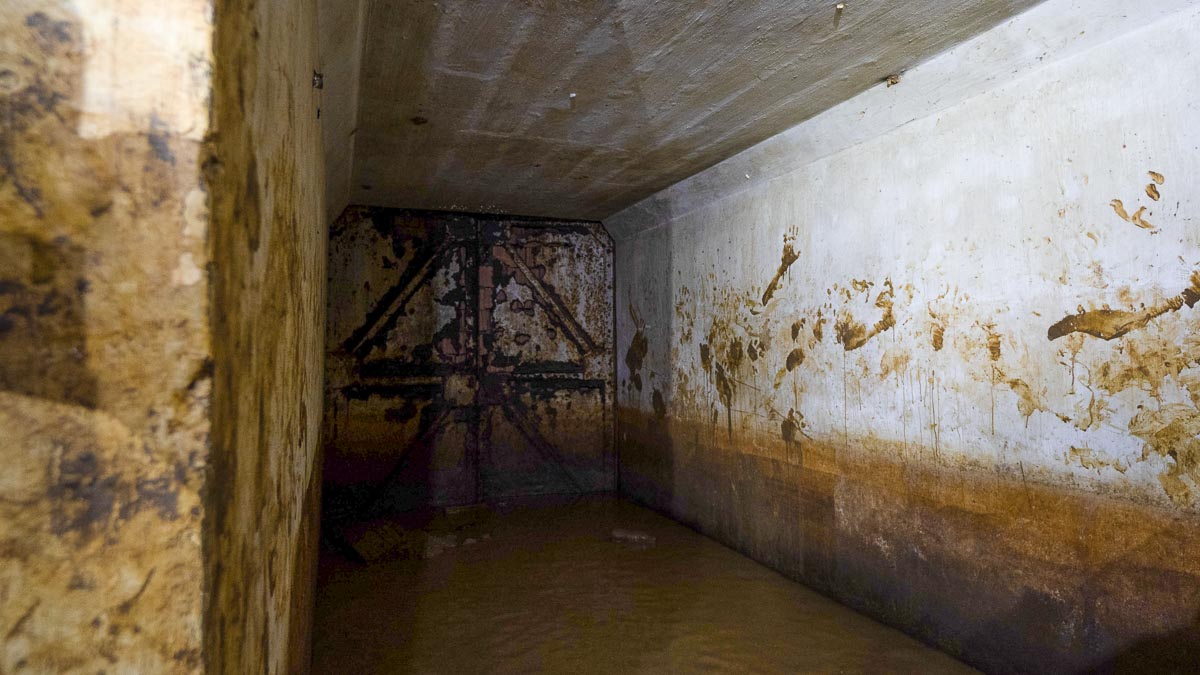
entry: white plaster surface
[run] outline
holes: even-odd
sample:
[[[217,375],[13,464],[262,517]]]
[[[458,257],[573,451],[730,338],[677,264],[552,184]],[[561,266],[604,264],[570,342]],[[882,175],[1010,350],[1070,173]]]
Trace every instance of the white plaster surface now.
[[[621,387],[622,406],[650,410],[652,388],[660,388],[672,414],[693,419],[727,416],[711,377],[700,368],[699,343],[709,342],[718,361],[722,344],[759,340],[768,346],[766,356],[736,372],[733,431],[775,431],[790,407],[803,416],[809,438],[850,443],[866,437],[901,443],[916,461],[953,462],[1055,483],[1087,485],[1189,510],[1200,506],[1200,485],[1184,464],[1200,433],[1200,306],[1172,311],[1113,341],[1078,333],[1050,341],[1047,328],[1081,308],[1136,311],[1178,298],[1200,267],[1200,105],[1200,2],[1139,3],[1053,0],[910,71],[895,88],[878,87],[636,205],[605,222],[618,243],[618,345],[623,354],[637,328],[633,309],[649,337],[652,387]],[[869,327],[884,315],[877,298],[888,279],[894,287],[894,326],[849,352],[836,340],[835,321],[848,316]],[[798,257],[765,307],[761,294],[780,263],[784,241],[792,241]],[[1142,205],[1152,231],[1124,221],[1109,204],[1120,198],[1131,215]],[[805,351],[803,365],[777,378],[793,346]],[[1163,175],[1160,202],[1149,199],[1150,171]],[[945,326],[943,350],[930,346],[934,323]],[[818,311],[826,318],[823,341],[811,336]],[[1162,435],[1180,431],[1175,459]],[[998,335],[999,359],[992,359],[988,334]],[[802,318],[807,324],[795,342],[789,327]],[[851,289],[854,279],[873,284],[864,292]],[[619,380],[628,381],[629,367],[619,362]],[[1116,383],[1118,372],[1143,374]]]

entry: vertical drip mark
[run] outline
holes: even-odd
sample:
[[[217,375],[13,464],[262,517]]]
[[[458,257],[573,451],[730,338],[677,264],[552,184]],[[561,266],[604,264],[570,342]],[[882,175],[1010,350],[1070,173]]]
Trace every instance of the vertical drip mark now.
[[[908,452],[907,427],[907,421],[909,416],[908,409],[908,386],[907,377],[902,377],[898,372],[897,376],[900,386],[900,392],[902,408],[902,415],[901,420],[903,445],[902,458],[906,459]]]
[[[843,350],[843,378],[843,440],[848,443],[848,390],[847,377],[846,354]]]
[[[993,364],[991,367],[991,375],[990,398],[991,403],[990,407],[991,427],[991,434],[995,436],[995,394],[996,372],[996,368]]]
[[[1077,352],[1072,349],[1070,367],[1071,373],[1071,385],[1068,394],[1075,395],[1076,369],[1076,362]]]
[[[940,461],[940,391],[937,384],[937,375],[935,369],[931,376],[931,386],[932,388],[931,397],[933,401],[933,409],[934,417],[933,424],[935,455],[935,460]]]
[[[1025,493],[1030,510],[1033,511],[1033,504],[1030,491],[1023,464],[1023,462],[1018,462],[1019,466]]]

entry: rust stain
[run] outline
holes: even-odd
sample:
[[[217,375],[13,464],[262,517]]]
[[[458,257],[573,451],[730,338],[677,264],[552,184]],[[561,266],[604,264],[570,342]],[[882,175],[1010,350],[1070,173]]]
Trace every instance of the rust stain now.
[[[1159,191],[1157,187],[1154,183],[1147,184],[1145,189],[1146,193],[1151,199],[1155,201],[1159,201],[1161,196]]]
[[[1111,340],[1125,335],[1134,330],[1145,327],[1154,319],[1165,314],[1176,311],[1185,305],[1191,309],[1200,299],[1200,270],[1191,274],[1191,285],[1177,296],[1170,299],[1161,305],[1138,311],[1129,311],[1106,309],[1084,310],[1081,305],[1077,314],[1065,317],[1050,327],[1047,333],[1048,339],[1052,341],[1075,332],[1083,333],[1106,340]]]
[[[704,371],[711,374],[712,368],[711,347],[706,343],[699,344],[699,350],[701,365]]]
[[[998,635],[1008,644],[1026,645],[1037,639],[1036,655],[1017,649],[987,663],[989,671],[1076,672],[1095,662],[1095,646],[1071,643],[1069,655],[1055,632],[1077,620],[1077,608],[1090,597],[1102,597],[1123,611],[1097,613],[1099,635],[1116,635],[1134,624],[1165,636],[1195,615],[1195,590],[1200,587],[1200,564],[1192,553],[1200,539],[1196,519],[1118,496],[1047,484],[1026,464],[1001,472],[902,460],[913,452],[901,442],[856,437],[837,444],[803,438],[803,428],[780,417],[760,437],[747,434],[730,443],[706,434],[699,424],[671,419],[669,433],[673,439],[705,439],[698,453],[690,443],[665,444],[646,412],[630,410],[629,472],[639,478],[636,496],[688,521],[706,533],[724,533],[739,550],[757,552],[796,566],[801,581],[836,589],[844,569],[854,570],[858,598],[868,589],[872,614],[904,623],[907,615],[894,612],[897,598],[924,612],[931,597],[929,585],[911,585],[911,570],[935,568],[967,581],[979,578],[981,568],[990,580],[985,601],[993,606],[1016,607],[1022,621],[995,621],[993,614],[963,611],[951,598],[936,608],[942,625],[959,629],[965,619],[978,634],[987,634],[986,651]],[[891,508],[841,511],[837,495],[849,493]],[[873,546],[878,541],[914,541],[921,544],[919,553]],[[782,463],[792,441],[803,441],[803,464]],[[728,528],[731,517],[738,522],[777,523],[776,528]],[[1070,461],[1106,462],[1085,450]],[[1114,654],[1129,648],[1117,640],[1104,646]],[[750,454],[759,447],[777,449],[778,456]],[[1095,583],[1082,588],[1063,579],[1091,579]],[[1190,653],[1186,631],[1183,644],[1166,645]],[[781,506],[796,517],[779,518]],[[1128,579],[1148,579],[1154,583],[1130,584]],[[1139,662],[1130,659],[1131,671],[1138,671]]]
[[[823,326],[827,320],[823,315],[822,311],[818,308],[817,318],[813,325],[812,331],[814,337],[818,342],[823,340]]]
[[[932,327],[931,342],[934,351],[942,351],[944,344],[944,339],[945,327],[940,323],[934,323]]]
[[[768,284],[762,296],[761,300],[763,305],[767,304],[777,290],[782,279],[790,267],[798,258],[798,254],[793,247],[794,237],[787,235],[785,237],[783,249],[781,255],[781,261],[774,276]]]
[[[1165,177],[1160,173],[1153,171],[1149,171],[1148,174],[1154,182],[1158,185],[1163,185],[1165,181]]]

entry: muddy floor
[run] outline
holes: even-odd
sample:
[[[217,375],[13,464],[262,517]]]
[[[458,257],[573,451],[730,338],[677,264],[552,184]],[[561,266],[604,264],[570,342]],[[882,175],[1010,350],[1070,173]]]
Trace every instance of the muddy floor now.
[[[619,500],[589,499],[571,503],[504,505],[429,514],[415,521],[372,524],[342,539],[351,544],[340,552],[326,549],[321,558],[313,652],[315,674],[571,672],[949,673],[974,672],[953,659],[827,599],[741,555],[652,512]],[[351,561],[354,555],[374,562]]]

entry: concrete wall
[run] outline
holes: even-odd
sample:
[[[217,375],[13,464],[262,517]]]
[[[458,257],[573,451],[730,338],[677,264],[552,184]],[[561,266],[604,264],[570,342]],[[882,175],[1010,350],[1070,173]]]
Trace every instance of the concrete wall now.
[[[205,645],[210,671],[236,673],[302,672],[307,669],[320,487],[319,457],[324,343],[324,296],[327,225],[324,206],[324,171],[318,93],[310,81],[317,65],[316,2],[269,1],[216,3],[214,126],[206,177],[210,185],[213,230],[210,234],[214,376],[211,480],[205,538],[208,581]]]
[[[210,377],[205,193],[199,173],[208,118],[211,31],[208,2],[187,0],[166,2],[11,0],[0,6],[0,466],[0,673],[195,672],[202,668],[202,500],[210,424]]]
[[[315,64],[315,4],[190,2],[142,3],[122,0],[18,1],[0,13],[0,406],[0,672],[302,672],[306,667],[319,477],[315,470],[321,408],[325,239],[321,142],[310,78]]]
[[[332,223],[348,204],[351,192],[356,188],[352,184],[352,170],[357,119],[360,67],[363,45],[364,15],[363,0],[318,0],[318,36],[319,70],[323,76],[323,88],[318,95],[321,114],[322,135],[324,140],[326,185],[325,196],[326,221]]]
[[[995,672],[1061,672],[1136,659],[1196,659],[1200,646],[1200,410],[1200,194],[1195,187],[1200,168],[1198,4],[1190,1],[1163,2],[1132,14],[1126,2],[1051,1],[906,73],[894,87],[878,87],[605,221],[616,240],[622,490],[827,593]]]

